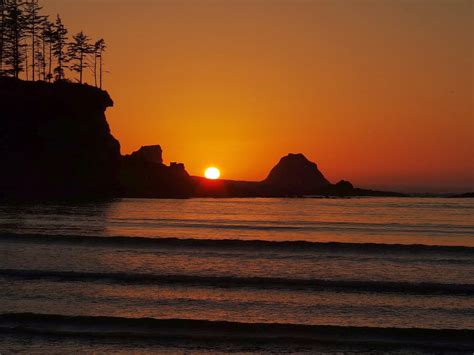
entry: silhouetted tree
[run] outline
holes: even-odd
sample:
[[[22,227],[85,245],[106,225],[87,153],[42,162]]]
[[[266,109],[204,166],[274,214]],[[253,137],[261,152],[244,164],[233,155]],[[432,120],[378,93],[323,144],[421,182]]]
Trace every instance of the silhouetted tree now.
[[[52,46],[53,50],[53,57],[56,59],[57,65],[54,69],[54,72],[56,76],[56,80],[61,80],[65,78],[64,71],[65,67],[66,67],[65,63],[67,62],[67,54],[65,51],[67,43],[67,35],[68,31],[63,24],[61,19],[58,14],[56,21],[53,27],[53,42]]]
[[[39,14],[42,8],[39,4],[39,0],[28,0],[25,4],[25,14],[26,30],[30,38],[31,42],[31,58],[32,62],[31,66],[32,70],[32,80],[34,81],[36,78],[36,63],[39,56],[38,54],[38,50],[41,44],[40,41],[40,36],[43,25],[46,19],[45,16],[42,16]]]
[[[37,51],[36,50],[35,61],[36,69],[35,71],[37,74],[38,81],[44,78],[43,73],[44,61],[45,59],[43,55],[41,36],[40,34],[38,43],[39,47]]]
[[[6,29],[5,25],[6,11],[5,0],[0,0],[0,75],[3,75],[3,70],[4,52],[4,48],[6,36]]]
[[[68,48],[68,52],[69,60],[73,62],[73,64],[70,69],[75,72],[79,73],[79,82],[82,83],[83,81],[83,73],[84,69],[87,65],[87,56],[93,52],[94,48],[90,43],[90,38],[81,31],[73,37],[73,41],[69,43]]]
[[[60,15],[58,14],[54,23],[48,21],[48,16],[41,15],[40,0],[0,0],[0,75],[10,75],[18,78],[21,72],[25,72],[26,80],[53,80],[64,80],[66,68],[79,74],[78,82],[83,83],[84,68],[89,68],[93,71],[95,86],[102,88],[104,71],[104,53],[106,49],[105,41],[101,39],[91,46],[89,38],[82,31],[73,37],[72,41],[68,43],[68,31],[62,22]],[[66,64],[72,62],[71,68]]]
[[[9,74],[17,78],[24,68],[23,66],[23,62],[25,58],[25,46],[24,41],[26,34],[25,18],[22,9],[22,3],[18,0],[10,0],[5,3],[5,13],[4,24],[6,33],[3,51],[4,51],[3,55],[5,59],[5,64],[11,68],[6,72]]]
[[[25,72],[26,79],[28,82],[29,78],[29,73],[28,69],[29,65],[29,61],[28,54],[27,46],[25,43],[24,48],[24,58],[23,56],[24,63],[24,67],[22,68],[26,69]]]
[[[55,35],[53,25],[50,21],[46,20],[44,24],[42,33],[43,55],[44,60],[43,62],[44,66],[43,71],[44,69],[44,80],[50,81],[53,77],[52,67],[53,59],[53,49],[54,37]]]
[[[40,79],[45,80],[46,80],[46,47],[45,32],[45,28],[47,21],[48,21],[46,16],[45,18],[39,33],[40,49],[38,52],[38,73]]]
[[[106,49],[105,39],[99,39],[94,45],[94,64],[93,71],[95,83],[96,88],[98,86],[97,81],[97,76],[98,65],[99,67],[99,81],[100,85],[99,86],[102,90],[103,76],[103,55]]]

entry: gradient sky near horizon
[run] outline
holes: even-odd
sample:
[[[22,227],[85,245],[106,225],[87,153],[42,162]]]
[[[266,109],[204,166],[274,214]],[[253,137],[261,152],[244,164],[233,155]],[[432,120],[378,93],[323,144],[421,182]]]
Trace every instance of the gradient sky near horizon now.
[[[301,152],[314,161],[332,182],[345,178],[362,187],[387,188],[405,191],[457,191],[474,190],[473,44],[473,0],[67,0],[43,0],[44,12],[53,15],[60,13],[70,32],[84,31],[92,37],[104,37],[108,43],[106,87],[116,104],[107,114],[113,134],[121,141],[122,153],[130,153],[144,145],[159,144],[163,147],[165,161],[183,161],[191,174],[202,175],[206,166],[215,165],[221,169],[223,179],[262,180],[280,157],[290,152]]]

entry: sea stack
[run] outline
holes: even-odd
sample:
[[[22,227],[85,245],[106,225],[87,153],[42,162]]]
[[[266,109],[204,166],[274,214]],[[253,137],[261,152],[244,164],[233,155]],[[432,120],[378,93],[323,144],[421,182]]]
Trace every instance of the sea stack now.
[[[121,160],[119,179],[120,183],[120,196],[125,197],[160,198],[184,198],[191,197],[192,190],[191,179],[185,168],[184,164],[176,163],[171,163],[169,167],[163,163],[162,153],[162,149],[160,145],[152,145],[150,146],[144,146],[130,155],[123,156]]]
[[[302,153],[298,154],[289,154],[281,159],[277,165],[273,168],[268,176],[263,182],[268,187],[282,192],[286,191],[292,194],[302,194],[322,189],[331,185],[331,184],[319,170],[316,164],[308,160]]]

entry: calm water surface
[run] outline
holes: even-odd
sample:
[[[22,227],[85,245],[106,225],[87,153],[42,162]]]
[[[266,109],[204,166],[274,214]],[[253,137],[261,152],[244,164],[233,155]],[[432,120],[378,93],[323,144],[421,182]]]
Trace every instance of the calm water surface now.
[[[27,313],[51,327],[54,322],[39,317],[45,315],[89,316],[102,317],[172,319],[192,319],[202,321],[302,325],[329,325],[349,327],[449,329],[474,329],[474,202],[466,199],[367,198],[363,199],[259,199],[119,200],[106,203],[75,204],[0,205],[0,314]],[[21,342],[14,336],[0,338],[0,344],[15,351]],[[84,348],[74,342],[63,347],[71,351]],[[92,347],[88,342],[88,350],[105,351],[115,347]]]

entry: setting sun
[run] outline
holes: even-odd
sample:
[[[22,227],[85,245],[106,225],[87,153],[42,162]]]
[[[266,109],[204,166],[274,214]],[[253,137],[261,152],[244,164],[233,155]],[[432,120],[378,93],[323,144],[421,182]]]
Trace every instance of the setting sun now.
[[[214,180],[219,179],[220,175],[221,175],[220,170],[214,167],[210,167],[205,170],[205,177],[208,179]]]

